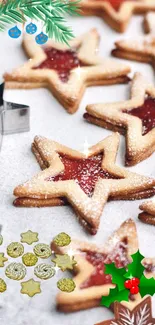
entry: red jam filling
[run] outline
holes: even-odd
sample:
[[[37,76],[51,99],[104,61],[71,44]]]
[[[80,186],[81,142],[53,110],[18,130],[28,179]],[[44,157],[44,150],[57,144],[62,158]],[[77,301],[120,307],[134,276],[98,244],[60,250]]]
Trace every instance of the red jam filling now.
[[[94,1],[98,1],[102,2],[101,1],[103,2],[107,2],[111,4],[113,8],[117,11],[121,8],[120,7],[122,4],[123,3],[127,1],[133,1],[131,0],[96,0]]]
[[[123,111],[126,113],[130,115],[132,115],[138,117],[142,120],[143,129],[142,130],[142,134],[144,135],[148,133],[150,131],[155,127],[155,98],[147,97],[143,105],[137,108],[135,108],[129,111]]]
[[[99,253],[92,252],[90,251],[84,252],[86,260],[90,263],[95,267],[95,269],[88,279],[82,284],[80,288],[83,289],[88,288],[94,286],[98,286],[112,283],[112,280],[111,275],[108,275],[104,273],[105,266],[103,265],[108,264],[115,263],[116,267],[119,268],[125,267],[129,262],[127,256],[126,248],[127,246],[127,241],[126,238],[123,242],[119,243],[118,244],[113,251],[109,254],[108,255]]]
[[[75,50],[68,50],[64,51],[53,48],[45,48],[44,51],[47,57],[45,61],[44,61],[38,66],[33,69],[50,69],[54,70],[58,73],[59,77],[62,82],[67,82],[69,78],[70,72],[71,70],[80,66],[84,66],[84,62],[83,64],[78,58],[77,53]]]
[[[99,178],[113,179],[117,179],[118,178],[110,174],[105,170],[103,170],[101,166],[103,157],[102,153],[86,159],[73,159],[66,155],[63,155],[59,154],[59,155],[64,166],[64,171],[58,175],[54,177],[50,177],[46,180],[49,181],[59,181],[72,180],[76,180],[77,182],[85,193],[90,197],[93,193],[95,186],[96,183]]]

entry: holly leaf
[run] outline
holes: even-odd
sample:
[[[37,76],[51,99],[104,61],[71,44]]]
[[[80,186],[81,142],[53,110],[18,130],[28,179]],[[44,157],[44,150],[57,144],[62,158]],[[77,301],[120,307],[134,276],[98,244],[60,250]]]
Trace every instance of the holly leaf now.
[[[104,306],[108,307],[113,303],[116,301],[120,302],[124,301],[128,301],[129,299],[129,290],[125,289],[120,291],[118,291],[117,287],[113,289],[110,289],[110,292],[108,296],[102,296],[101,305]]]
[[[139,289],[140,287],[140,293],[143,298],[144,296],[149,294],[149,295],[153,296],[155,293],[155,279],[153,277],[149,279],[147,279],[143,274],[140,280]]]
[[[136,277],[140,279],[141,278],[143,274],[145,269],[141,262],[144,258],[144,256],[140,254],[139,249],[135,254],[131,255],[132,259],[133,260],[131,264],[128,265],[128,271],[124,276],[125,278],[130,279],[134,277]]]
[[[110,274],[112,277],[112,283],[117,284],[119,292],[120,291],[124,289],[124,281],[125,283],[124,274],[126,273],[126,269],[124,268],[117,268],[114,263],[110,263],[112,264],[105,264],[105,272],[103,273],[108,274]]]

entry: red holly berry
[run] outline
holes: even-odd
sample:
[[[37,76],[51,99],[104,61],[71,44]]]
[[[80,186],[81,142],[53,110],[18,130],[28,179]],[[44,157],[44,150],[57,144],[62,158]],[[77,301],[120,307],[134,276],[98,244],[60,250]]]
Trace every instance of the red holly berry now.
[[[132,285],[132,281],[130,280],[126,280],[128,281],[125,281],[124,285],[126,289],[131,289]]]
[[[137,278],[132,278],[131,283],[132,281],[132,286],[138,286],[140,284],[140,280]]]
[[[131,295],[132,294],[136,294],[139,293],[139,287],[137,286],[132,286],[130,290]]]

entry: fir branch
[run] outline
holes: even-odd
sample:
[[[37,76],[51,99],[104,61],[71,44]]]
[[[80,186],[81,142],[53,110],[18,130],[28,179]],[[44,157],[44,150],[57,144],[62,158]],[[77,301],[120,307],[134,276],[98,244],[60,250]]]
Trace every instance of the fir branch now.
[[[66,25],[65,14],[73,15],[79,15],[79,10],[78,5],[81,0],[77,0],[73,2],[61,0],[9,0],[5,3],[0,4],[0,31],[3,31],[8,28],[8,26],[14,23],[25,23],[28,18],[43,22],[47,35],[51,38],[55,38],[56,41],[62,42],[68,44],[68,41],[74,37],[74,36],[70,27]]]

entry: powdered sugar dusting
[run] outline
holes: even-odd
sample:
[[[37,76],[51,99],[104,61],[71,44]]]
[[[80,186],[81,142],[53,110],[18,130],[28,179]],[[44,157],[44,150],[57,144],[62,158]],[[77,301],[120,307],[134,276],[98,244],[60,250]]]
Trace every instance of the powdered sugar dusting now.
[[[111,283],[112,280],[110,275],[104,273],[105,264],[109,264],[113,262],[115,263],[116,267],[120,268],[126,266],[128,263],[127,253],[126,248],[127,250],[127,243],[125,238],[124,241],[118,243],[108,255],[107,254],[94,252],[87,250],[85,253],[85,259],[94,266],[95,269],[88,279],[81,285],[80,289],[88,288],[92,286],[97,286]]]

